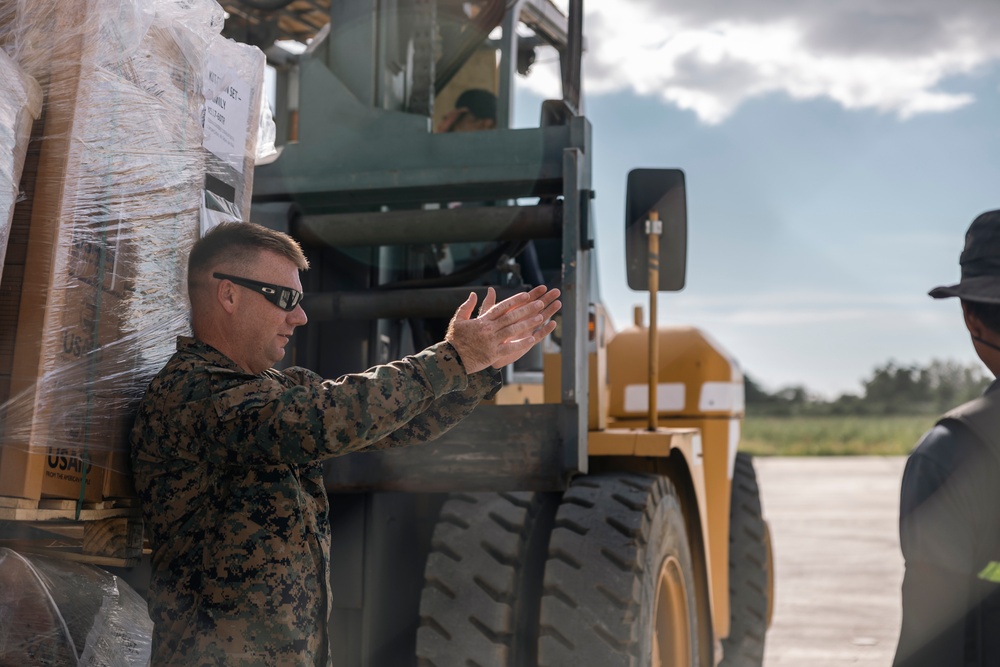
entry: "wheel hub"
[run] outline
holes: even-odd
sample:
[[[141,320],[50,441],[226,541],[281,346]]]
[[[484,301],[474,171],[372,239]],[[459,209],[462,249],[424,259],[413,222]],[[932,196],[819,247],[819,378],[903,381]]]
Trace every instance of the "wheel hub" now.
[[[690,667],[692,651],[688,609],[688,596],[680,563],[675,557],[670,556],[664,559],[660,569],[656,590],[655,616],[653,626],[654,630],[652,638],[651,663],[652,667]]]

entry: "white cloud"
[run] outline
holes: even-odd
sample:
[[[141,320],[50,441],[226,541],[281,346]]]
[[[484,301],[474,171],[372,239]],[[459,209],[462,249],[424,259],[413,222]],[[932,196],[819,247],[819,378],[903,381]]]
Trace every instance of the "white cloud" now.
[[[870,109],[907,118],[917,114],[952,111],[974,102],[972,94],[940,89],[941,83],[950,76],[967,74],[1000,57],[1000,43],[994,37],[1000,27],[1000,3],[984,0],[949,3],[932,0],[811,0],[789,3],[772,0],[744,0],[739,3],[710,0],[694,3],[663,3],[658,0],[588,0],[585,27],[588,51],[585,57],[585,88],[591,95],[628,90],[656,96],[681,108],[691,110],[705,123],[720,123],[748,99],[779,92],[799,100],[828,98],[851,110]],[[557,88],[555,68],[529,77],[529,86],[549,95]]]
[[[776,308],[829,307],[839,307],[847,305],[858,305],[869,307],[885,308],[889,307],[904,308],[921,307],[933,302],[924,295],[897,295],[861,294],[832,291],[806,291],[768,292],[746,295],[737,294],[722,296],[709,296],[682,292],[667,298],[677,301],[687,307],[723,309],[732,309],[746,306]]]
[[[708,296],[682,293],[667,297],[664,312],[677,315],[706,324],[748,327],[774,327],[819,325],[835,323],[846,326],[862,326],[871,331],[897,329],[904,323],[910,327],[950,327],[956,320],[953,309],[938,308],[936,303],[925,295],[888,295],[872,294],[864,295],[836,292],[770,292],[750,295]]]

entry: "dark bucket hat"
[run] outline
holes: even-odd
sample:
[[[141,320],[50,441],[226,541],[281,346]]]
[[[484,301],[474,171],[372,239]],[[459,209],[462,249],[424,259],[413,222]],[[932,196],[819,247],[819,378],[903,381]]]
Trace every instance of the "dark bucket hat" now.
[[[983,213],[974,220],[967,231],[965,246],[960,258],[961,272],[961,281],[956,285],[936,287],[928,294],[935,298],[959,297],[961,300],[1000,304],[1000,209]]]

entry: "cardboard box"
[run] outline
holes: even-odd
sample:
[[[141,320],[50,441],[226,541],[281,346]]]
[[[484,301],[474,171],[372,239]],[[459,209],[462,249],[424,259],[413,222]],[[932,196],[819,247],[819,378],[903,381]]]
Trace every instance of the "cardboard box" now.
[[[207,150],[201,112],[210,105],[205,98],[206,72],[212,64],[191,47],[207,42],[217,70],[224,70],[237,91],[246,95],[245,123],[255,130],[260,110],[264,60],[260,51],[196,31],[203,26],[178,20],[178,11],[157,13],[154,1],[141,7],[87,0],[59,6],[59,12],[38,12],[55,22],[43,28],[51,58],[28,58],[47,83],[46,114],[36,179],[23,289],[19,309],[10,398],[3,411],[5,433],[0,459],[0,495],[37,499],[44,496],[91,500],[131,494],[127,436],[134,408],[149,381],[173,351],[175,338],[187,330],[187,301],[184,286],[187,252],[200,233],[207,177],[210,173],[241,201],[228,202],[234,216],[247,217],[252,179],[252,160],[218,157]],[[259,67],[248,74],[241,61],[259,56]],[[127,11],[150,12],[141,16],[122,15]],[[244,137],[230,125],[230,136]]]

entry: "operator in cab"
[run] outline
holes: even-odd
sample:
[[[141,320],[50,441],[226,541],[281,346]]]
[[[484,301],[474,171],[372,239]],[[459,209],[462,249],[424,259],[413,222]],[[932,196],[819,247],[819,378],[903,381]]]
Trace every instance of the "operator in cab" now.
[[[493,93],[484,89],[473,88],[465,91],[457,98],[454,109],[445,114],[435,129],[436,133],[461,132],[470,132],[495,129],[497,125],[497,98]]]

